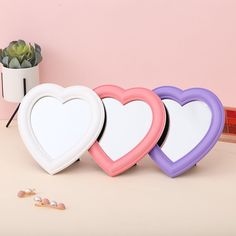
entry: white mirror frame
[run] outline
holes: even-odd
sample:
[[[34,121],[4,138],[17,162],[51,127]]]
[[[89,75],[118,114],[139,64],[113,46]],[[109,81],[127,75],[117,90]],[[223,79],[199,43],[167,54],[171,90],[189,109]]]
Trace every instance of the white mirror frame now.
[[[24,143],[31,154],[37,163],[50,174],[54,174],[64,169],[70,165],[77,160],[86,151],[87,151],[96,140],[100,133],[103,127],[105,114],[103,104],[101,100],[97,94],[91,89],[83,86],[75,86],[64,88],[55,84],[44,84],[37,86],[29,91],[22,101],[18,114],[18,125],[19,131]],[[88,129],[82,140],[78,144],[74,145],[66,152],[56,159],[51,157],[38,141],[31,124],[31,114],[34,107],[37,102],[41,99],[47,97],[52,97],[57,99],[63,104],[71,100],[76,99],[81,99],[87,101],[91,109],[91,115],[92,119]]]

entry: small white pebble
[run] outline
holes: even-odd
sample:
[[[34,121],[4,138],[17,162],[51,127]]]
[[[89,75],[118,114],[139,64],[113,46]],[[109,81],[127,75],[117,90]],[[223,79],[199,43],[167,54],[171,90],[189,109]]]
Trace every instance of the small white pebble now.
[[[34,191],[33,190],[29,188],[25,190],[26,193],[30,193]]]
[[[54,207],[58,206],[57,205],[57,202],[55,201],[50,201],[50,205]]]
[[[41,202],[42,201],[41,197],[37,196],[35,196],[34,199],[34,201]]]

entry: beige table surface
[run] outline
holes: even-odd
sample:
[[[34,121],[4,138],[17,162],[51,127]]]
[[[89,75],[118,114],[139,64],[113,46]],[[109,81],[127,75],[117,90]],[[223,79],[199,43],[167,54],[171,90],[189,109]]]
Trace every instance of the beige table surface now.
[[[138,165],[122,175],[117,177],[109,177],[97,166],[88,153],[83,156],[81,160],[57,175],[51,176],[44,172],[31,157],[19,137],[16,122],[9,129],[4,128],[5,122],[0,122],[0,185],[1,189],[0,198],[0,236],[12,235],[25,236],[30,235],[34,236],[43,235],[47,236],[92,235],[110,236],[117,235],[142,235],[147,236],[184,235],[225,236],[236,235],[236,144],[219,142],[203,161],[196,167],[182,176],[174,179],[167,177],[157,168],[149,157],[144,158]],[[26,188],[35,188],[40,196],[65,203],[68,208],[64,211],[35,207],[32,198],[20,199],[16,197],[18,190]]]

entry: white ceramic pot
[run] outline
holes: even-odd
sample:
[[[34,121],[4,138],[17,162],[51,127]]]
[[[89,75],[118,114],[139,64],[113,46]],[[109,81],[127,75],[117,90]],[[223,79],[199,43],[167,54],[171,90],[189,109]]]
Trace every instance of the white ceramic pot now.
[[[24,96],[24,77],[26,80],[26,93],[32,88],[39,84],[39,69],[38,64],[37,66],[29,68],[14,69],[3,67],[2,68],[2,92],[3,97],[6,101],[13,102],[17,102],[17,103],[21,102],[21,101]]]

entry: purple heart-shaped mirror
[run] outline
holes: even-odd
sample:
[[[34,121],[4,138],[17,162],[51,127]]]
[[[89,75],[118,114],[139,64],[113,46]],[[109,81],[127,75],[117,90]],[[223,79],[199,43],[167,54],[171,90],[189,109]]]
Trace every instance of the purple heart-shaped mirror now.
[[[217,141],[222,132],[224,125],[224,110],[222,104],[215,94],[208,90],[200,88],[192,88],[184,91],[175,87],[167,86],[160,87],[153,90],[162,100],[165,106],[167,115],[167,121],[165,130],[161,139],[157,145],[149,153],[154,162],[159,166],[161,170],[171,177],[175,177],[183,173],[192,167],[198,162],[210,151]]]

